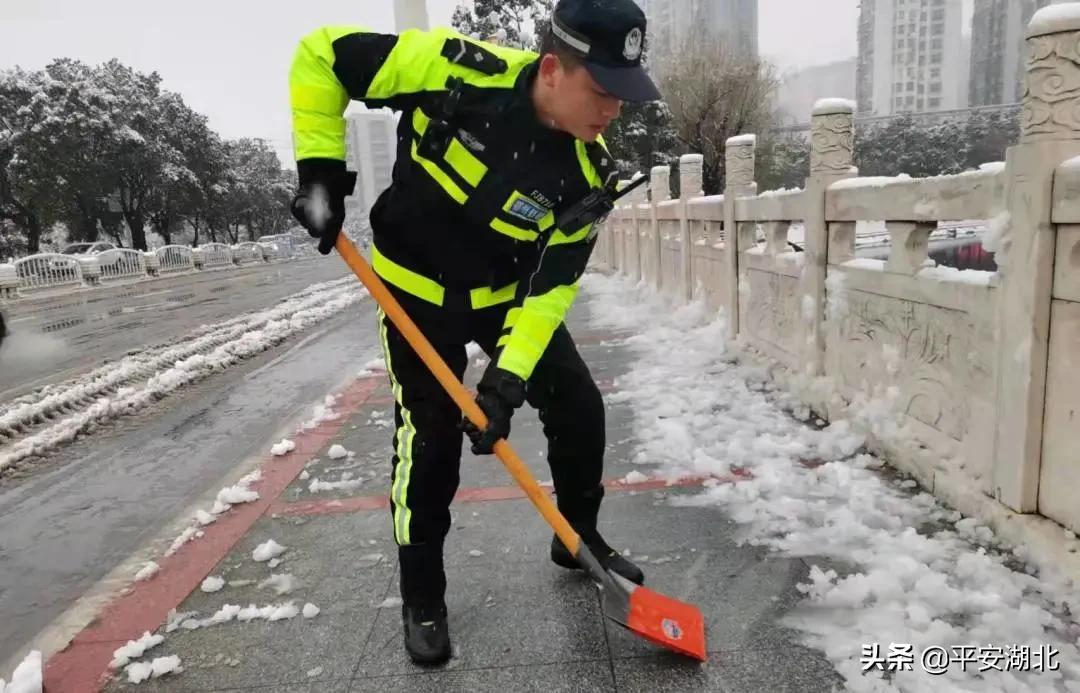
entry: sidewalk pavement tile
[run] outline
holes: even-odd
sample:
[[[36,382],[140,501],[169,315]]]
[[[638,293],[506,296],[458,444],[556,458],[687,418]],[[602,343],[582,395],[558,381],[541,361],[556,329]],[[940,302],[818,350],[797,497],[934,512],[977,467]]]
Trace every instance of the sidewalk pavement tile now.
[[[672,693],[721,691],[725,693],[832,693],[843,690],[842,679],[818,653],[800,646],[792,645],[782,649],[749,650],[734,652],[712,653],[707,661],[699,665],[689,665],[684,659],[669,655],[616,659],[613,666],[618,690],[626,693],[658,690],[658,682],[663,682],[661,690]]]
[[[502,693],[507,690],[516,693],[579,693],[583,691],[602,693],[615,691],[610,663],[606,659],[601,661],[560,663],[543,665],[480,669],[361,679],[354,680],[350,693],[384,693],[388,690],[404,690],[419,693]]]
[[[508,566],[490,565],[447,569],[447,602],[451,638],[456,652],[445,669],[452,670],[596,660],[608,655],[596,586],[552,565],[539,570],[534,565],[518,564]],[[401,615],[384,609],[379,615],[356,676],[365,677],[415,673],[416,669],[403,650]]]

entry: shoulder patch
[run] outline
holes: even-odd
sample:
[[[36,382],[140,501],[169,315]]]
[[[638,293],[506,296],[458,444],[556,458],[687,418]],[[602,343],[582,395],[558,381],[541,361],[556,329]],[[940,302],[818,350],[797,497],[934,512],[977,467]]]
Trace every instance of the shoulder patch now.
[[[451,62],[480,72],[486,75],[497,75],[506,72],[508,68],[507,62],[488,49],[480,45],[461,38],[447,38],[440,54]]]
[[[586,151],[588,158],[602,181],[605,188],[612,188],[617,182],[617,176],[618,172],[613,159],[610,154],[604,146],[598,142],[586,143]]]

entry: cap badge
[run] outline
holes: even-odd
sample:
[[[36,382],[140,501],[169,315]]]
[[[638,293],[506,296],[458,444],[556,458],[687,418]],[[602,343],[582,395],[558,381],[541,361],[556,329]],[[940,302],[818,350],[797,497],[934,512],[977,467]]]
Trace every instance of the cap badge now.
[[[626,35],[623,54],[626,59],[631,60],[636,60],[640,57],[642,50],[642,33],[640,28],[634,27]]]

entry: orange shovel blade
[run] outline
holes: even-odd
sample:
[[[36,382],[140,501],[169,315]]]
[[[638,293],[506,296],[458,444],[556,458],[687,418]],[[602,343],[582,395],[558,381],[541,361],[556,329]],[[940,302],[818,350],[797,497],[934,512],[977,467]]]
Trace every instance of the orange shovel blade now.
[[[630,595],[628,620],[625,626],[640,636],[656,644],[703,661],[707,659],[704,617],[696,607],[638,585]]]
[[[602,593],[602,611],[606,617],[618,623],[637,635],[655,644],[702,661],[707,659],[706,639],[704,618],[699,609],[688,603],[680,601],[631,582],[611,571],[604,571],[601,587]]]

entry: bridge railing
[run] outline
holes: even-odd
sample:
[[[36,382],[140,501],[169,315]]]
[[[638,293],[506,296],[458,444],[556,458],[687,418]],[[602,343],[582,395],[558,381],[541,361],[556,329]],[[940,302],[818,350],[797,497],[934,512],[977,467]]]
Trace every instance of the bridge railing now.
[[[1080,44],[1080,2],[1075,13],[1037,14],[1028,33],[1029,55],[1022,135],[1005,159],[962,174],[921,178],[861,178],[853,167],[854,103],[835,99],[821,99],[813,110],[809,178],[800,190],[759,192],[754,178],[755,138],[747,134],[727,141],[724,195],[701,195],[701,157],[685,156],[680,162],[680,199],[669,200],[667,167],[652,169],[650,202],[632,194],[605,220],[593,259],[678,301],[700,300],[724,316],[730,338],[766,361],[817,416],[864,422],[872,447],[968,512],[992,498],[1015,512],[1038,513],[1080,533],[1080,470],[1074,412],[1080,409],[1080,122],[1080,92],[1053,88],[1080,78],[1080,60],[1068,47]],[[930,239],[969,234],[978,227],[983,248],[994,253],[997,272],[938,267],[929,257]],[[879,247],[867,258],[868,240]]]
[[[145,276],[147,271],[145,256],[142,252],[128,249],[116,249],[103,252],[96,256],[101,281],[122,280]]]
[[[52,253],[44,253],[20,259],[14,262],[14,269],[21,288],[30,291],[49,289],[67,286],[77,286],[83,284],[83,273],[81,265],[75,257]]]

